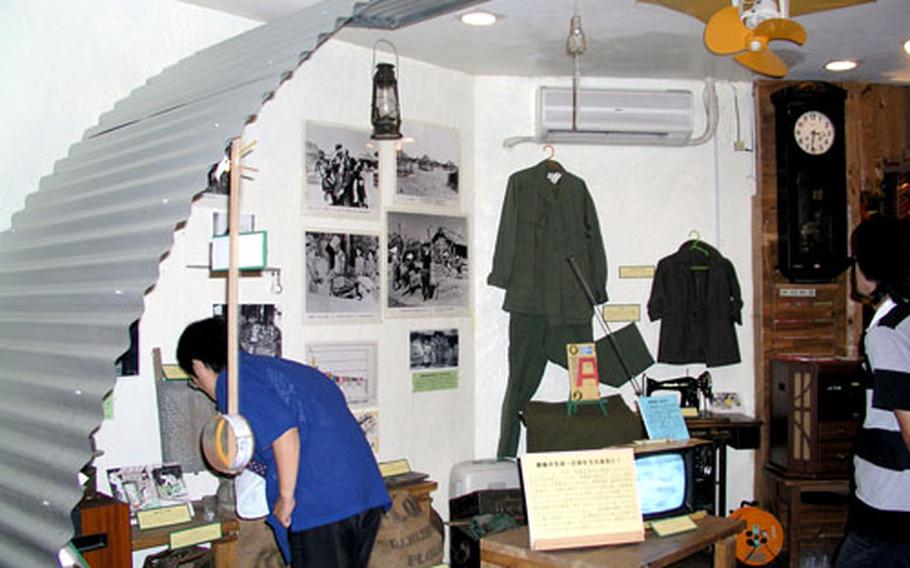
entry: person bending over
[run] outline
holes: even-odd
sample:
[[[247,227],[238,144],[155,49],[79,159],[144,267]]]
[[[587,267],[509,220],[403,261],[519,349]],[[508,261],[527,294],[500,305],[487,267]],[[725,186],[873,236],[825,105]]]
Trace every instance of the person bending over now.
[[[343,394],[333,381],[316,369],[290,360],[240,353],[238,369],[239,413],[247,420],[253,433],[255,446],[251,469],[264,471],[270,513],[267,520],[285,557],[293,567],[366,567],[384,511],[389,509],[391,501],[370,446],[347,406]],[[177,359],[180,366],[191,378],[191,384],[213,399],[222,414],[227,410],[227,380],[225,374],[227,355],[226,322],[218,317],[193,322],[185,328],[178,342]]]

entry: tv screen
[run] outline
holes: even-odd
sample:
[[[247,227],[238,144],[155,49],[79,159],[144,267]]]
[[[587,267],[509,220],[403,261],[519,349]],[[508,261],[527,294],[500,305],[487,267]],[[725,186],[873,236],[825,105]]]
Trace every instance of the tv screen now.
[[[686,504],[687,475],[684,454],[675,452],[641,456],[636,459],[636,478],[642,515],[647,518],[668,514],[683,510]]]

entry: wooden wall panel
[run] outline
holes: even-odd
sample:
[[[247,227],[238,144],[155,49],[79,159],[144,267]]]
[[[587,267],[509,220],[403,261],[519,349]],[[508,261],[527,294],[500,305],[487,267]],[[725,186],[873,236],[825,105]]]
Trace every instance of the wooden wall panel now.
[[[755,321],[755,342],[756,414],[764,423],[761,447],[756,456],[755,496],[762,504],[768,504],[764,468],[767,459],[770,406],[770,380],[769,357],[782,354],[802,354],[856,357],[861,329],[861,312],[858,306],[849,300],[849,279],[845,273],[830,284],[790,284],[777,269],[777,188],[774,108],[770,98],[772,93],[796,83],[787,81],[760,81],[755,83],[757,191],[753,201],[753,258]],[[910,161],[910,88],[884,85],[838,83],[847,90],[845,135],[847,158],[847,182],[849,226],[854,227],[860,220],[861,192],[875,191],[880,185],[886,167]]]

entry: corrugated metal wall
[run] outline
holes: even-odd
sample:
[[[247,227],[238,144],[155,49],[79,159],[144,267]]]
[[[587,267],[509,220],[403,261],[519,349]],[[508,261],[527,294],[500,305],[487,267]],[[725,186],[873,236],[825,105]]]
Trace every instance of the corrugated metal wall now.
[[[12,220],[11,229],[0,234],[0,567],[25,568],[57,565],[56,554],[72,536],[71,511],[83,496],[77,473],[93,459],[90,436],[103,422],[102,398],[115,384],[114,360],[128,347],[128,327],[142,314],[144,293],[157,282],[159,259],[172,246],[174,227],[189,216],[192,197],[206,188],[208,168],[221,159],[230,140],[238,136],[277,88],[326,38],[347,23],[368,27],[396,28],[486,0],[324,0],[292,16],[256,28],[197,53],[168,68],[114,106],[55,167]]]
[[[83,495],[76,474],[92,459],[90,435],[102,423],[102,398],[115,384],[114,361],[128,346],[128,327],[143,311],[143,294],[157,281],[159,259],[172,245],[174,225],[188,217],[192,197],[206,187],[208,167],[220,160],[230,139],[241,135],[246,122],[258,113],[264,102],[319,44],[360,10],[381,10],[385,0],[356,4],[354,0],[326,0],[280,21],[264,25],[200,52],[172,66],[116,104],[53,169],[27,201],[27,207],[13,217],[11,229],[0,235],[0,566],[20,568],[57,565],[56,552],[72,537],[71,511]]]

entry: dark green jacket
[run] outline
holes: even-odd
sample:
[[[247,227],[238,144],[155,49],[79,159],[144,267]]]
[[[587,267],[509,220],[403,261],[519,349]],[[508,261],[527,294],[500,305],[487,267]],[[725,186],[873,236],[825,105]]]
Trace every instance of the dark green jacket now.
[[[546,315],[552,324],[589,322],[594,310],[568,264],[567,257],[573,256],[599,304],[607,301],[606,285],[607,271],[606,257],[595,206],[583,180],[565,170],[555,162],[546,161],[512,174],[509,179],[499,225],[492,270],[486,283],[506,290],[503,309],[510,312]],[[547,176],[554,167],[561,176],[556,184],[552,183]]]

